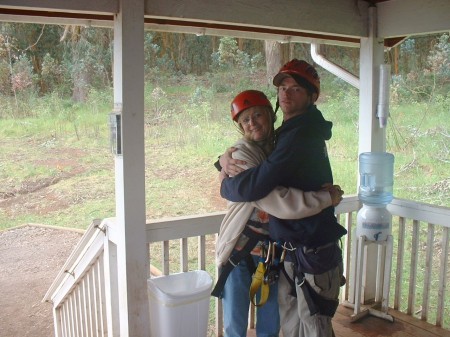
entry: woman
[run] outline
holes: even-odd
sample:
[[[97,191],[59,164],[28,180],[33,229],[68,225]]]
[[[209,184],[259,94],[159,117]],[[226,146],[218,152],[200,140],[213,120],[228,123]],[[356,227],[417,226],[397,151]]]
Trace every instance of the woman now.
[[[247,333],[249,303],[249,290],[252,283],[252,274],[260,259],[260,253],[262,245],[268,238],[268,213],[283,219],[296,219],[313,215],[318,213],[323,209],[332,205],[337,205],[341,199],[341,195],[336,187],[330,187],[323,191],[313,192],[303,192],[299,190],[280,187],[273,191],[265,198],[255,202],[247,203],[228,203],[228,210],[221,225],[216,246],[216,261],[220,267],[221,273],[212,295],[223,298],[224,322],[225,337],[245,337]],[[276,117],[270,102],[262,92],[254,90],[241,91],[231,102],[231,116],[243,136],[234,146],[236,150],[232,153],[233,159],[239,159],[245,162],[244,169],[257,165],[266,158],[273,148],[274,140],[274,124]],[[269,295],[264,305],[258,306],[257,311],[256,332],[258,337],[278,336],[280,327],[277,298],[277,282],[269,285]],[[222,178],[226,175],[222,169],[221,174]]]

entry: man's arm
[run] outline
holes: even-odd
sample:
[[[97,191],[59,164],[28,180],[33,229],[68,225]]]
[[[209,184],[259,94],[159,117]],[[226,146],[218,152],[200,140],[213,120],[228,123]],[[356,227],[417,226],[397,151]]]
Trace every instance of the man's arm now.
[[[281,180],[291,175],[293,167],[291,158],[296,152],[290,148],[289,144],[279,143],[270,156],[259,165],[248,169],[232,178],[227,178],[222,181],[221,188],[221,196],[230,201],[239,202],[255,201],[263,198],[271,192],[275,187],[283,185]]]
[[[337,206],[342,199],[343,192],[338,185],[325,184],[320,191],[305,192],[299,189],[278,186],[265,197],[252,203],[254,207],[261,209],[268,213],[280,218],[287,219],[296,219],[311,216],[317,214],[322,210],[331,206]],[[252,165],[256,165],[255,158],[246,156],[244,152],[240,151],[233,154],[239,158],[246,160]],[[220,181],[228,177],[223,168],[220,173]],[[248,165],[242,165],[241,169],[248,169]]]

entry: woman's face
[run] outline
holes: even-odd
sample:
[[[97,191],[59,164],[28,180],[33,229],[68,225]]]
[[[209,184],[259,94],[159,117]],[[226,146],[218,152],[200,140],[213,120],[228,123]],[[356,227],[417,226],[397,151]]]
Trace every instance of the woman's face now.
[[[240,113],[238,118],[238,122],[244,133],[244,137],[249,140],[256,141],[260,141],[264,140],[268,138],[271,130],[270,120],[268,112],[265,107],[256,106],[247,109]]]

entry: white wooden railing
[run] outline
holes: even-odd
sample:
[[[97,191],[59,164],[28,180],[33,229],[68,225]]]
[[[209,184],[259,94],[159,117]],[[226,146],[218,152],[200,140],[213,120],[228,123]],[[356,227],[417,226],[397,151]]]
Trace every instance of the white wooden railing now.
[[[398,199],[394,199],[388,207],[393,217],[394,254],[392,258],[394,266],[391,281],[391,301],[394,309],[441,327],[450,329],[450,298],[446,286],[450,279],[448,267],[450,263],[449,254],[450,208],[436,206]],[[55,336],[119,336],[119,313],[117,279],[117,247],[114,238],[116,232],[114,219],[105,219],[91,224],[60,272],[43,299],[53,304]],[[166,275],[176,272],[198,269],[207,270],[213,277],[216,273],[214,261],[214,243],[224,212],[210,214],[164,219],[149,222],[146,226],[146,234],[149,245],[151,269],[152,273],[160,273]],[[360,205],[356,195],[345,198],[336,209],[339,221],[349,231],[343,242],[345,271],[348,281],[350,272],[352,232],[356,225],[356,215]],[[221,336],[222,327],[221,302],[213,299],[215,310],[211,310],[208,336]],[[342,289],[341,300],[347,302],[350,282]]]
[[[97,220],[92,222],[59,273],[44,297],[44,301],[51,302],[53,306],[55,336],[108,336],[107,307],[105,289],[109,287],[109,282],[105,282],[105,266],[104,262],[105,256],[104,252],[105,238],[104,232],[100,228],[101,222]]]

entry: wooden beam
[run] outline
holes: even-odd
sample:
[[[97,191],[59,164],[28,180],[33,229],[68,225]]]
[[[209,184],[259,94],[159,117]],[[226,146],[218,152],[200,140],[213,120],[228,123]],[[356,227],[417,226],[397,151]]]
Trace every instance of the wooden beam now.
[[[450,28],[450,1],[446,0],[391,0],[377,4],[378,20],[378,36],[385,38],[401,37],[413,35],[419,35],[443,32],[448,32]]]
[[[367,2],[348,0],[331,1],[325,0],[306,1],[292,0],[277,1],[267,0],[249,0],[245,1],[233,0],[226,1],[218,0],[146,0],[145,14],[147,18],[178,20],[195,22],[228,24],[243,27],[256,27],[268,29],[284,29],[292,31],[357,38],[363,36],[367,36],[366,22]]]
[[[77,12],[101,14],[110,14],[117,13],[119,9],[119,0],[98,0],[94,1],[90,0],[79,0],[75,1],[71,0],[2,0],[0,6],[0,7],[5,8],[28,10],[48,11],[65,12]]]
[[[331,44],[352,47],[359,47],[359,38],[334,35],[329,35],[309,32],[305,32],[294,30],[269,28],[250,26],[240,26],[235,24],[219,23],[210,23],[182,20],[151,18],[146,18],[145,23],[146,29],[157,31],[164,31],[180,33],[190,33],[198,35],[231,36],[238,38],[256,39],[263,40],[274,40],[283,43],[293,42],[306,43],[312,43]]]

